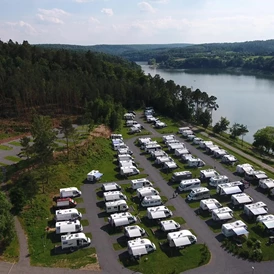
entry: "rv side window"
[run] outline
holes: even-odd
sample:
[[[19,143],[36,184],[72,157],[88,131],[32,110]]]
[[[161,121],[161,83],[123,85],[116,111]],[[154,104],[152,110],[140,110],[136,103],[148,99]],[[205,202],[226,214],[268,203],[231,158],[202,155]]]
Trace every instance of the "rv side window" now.
[[[114,205],[114,209],[117,209],[119,207],[115,206]]]
[[[197,186],[195,185],[199,185],[199,183],[197,181],[194,185]]]
[[[128,220],[130,220],[130,221],[134,219],[131,217],[129,217]]]
[[[64,245],[69,243],[67,242],[69,241],[64,241],[63,243]]]

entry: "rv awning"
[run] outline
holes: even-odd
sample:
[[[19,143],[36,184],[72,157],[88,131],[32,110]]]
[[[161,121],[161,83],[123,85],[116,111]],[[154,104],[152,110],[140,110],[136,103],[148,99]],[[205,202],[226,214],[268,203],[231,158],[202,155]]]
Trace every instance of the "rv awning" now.
[[[237,227],[239,228],[234,228],[233,230],[236,235],[240,236],[241,235],[245,235],[249,233],[244,227]]]
[[[179,247],[184,246],[191,244],[191,243],[188,237],[183,237],[181,238],[173,239],[173,240],[175,247]]]
[[[267,210],[266,212],[265,208],[264,208],[260,207],[262,208],[258,208],[250,209],[250,211],[251,211],[253,215],[257,216],[258,215],[262,215],[267,214]]]
[[[151,216],[153,220],[154,219],[165,218],[166,216],[164,212],[165,211],[159,211],[157,212],[151,212]]]
[[[206,205],[209,210],[217,209],[218,208],[215,203],[211,203]]]
[[[131,248],[132,252],[132,255],[135,256],[143,255],[148,253],[145,247],[146,246],[136,246],[138,247],[133,247]]]
[[[102,173],[98,172],[96,174],[95,172],[93,176],[97,179],[101,178],[103,175]]]
[[[263,174],[258,174],[254,176],[258,179],[267,179],[268,177],[266,174],[262,173]]]
[[[234,186],[234,187],[225,188],[223,189],[224,193],[228,195],[231,194],[240,193],[242,192],[240,188],[238,186]]]
[[[141,237],[141,233],[139,229],[135,229],[128,231],[129,236],[132,238],[137,237]]]
[[[223,213],[217,214],[217,216],[219,219],[220,220],[225,220],[232,219],[231,213],[230,215],[227,211],[227,213]]]
[[[126,218],[120,218],[118,219],[114,219],[113,222],[114,223],[116,227],[126,225],[128,225],[128,219]]]
[[[166,231],[176,229],[177,228],[173,222],[169,223],[167,223],[162,227],[164,227]]]
[[[266,226],[267,229],[273,229],[274,227],[274,220],[270,220],[272,221],[266,221],[262,223]]]

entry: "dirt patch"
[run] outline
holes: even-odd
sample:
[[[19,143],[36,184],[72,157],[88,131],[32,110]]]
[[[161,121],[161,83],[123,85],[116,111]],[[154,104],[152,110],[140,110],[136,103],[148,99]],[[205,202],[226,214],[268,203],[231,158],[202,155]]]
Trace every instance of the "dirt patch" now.
[[[100,271],[101,271],[100,265],[99,265],[98,261],[98,257],[96,253],[89,255],[89,257],[96,258],[96,260],[97,262],[93,264],[87,264],[87,265],[80,268],[82,270]]]
[[[90,136],[99,137],[109,138],[111,134],[111,130],[106,126],[104,125],[100,125],[94,129],[90,134]]]

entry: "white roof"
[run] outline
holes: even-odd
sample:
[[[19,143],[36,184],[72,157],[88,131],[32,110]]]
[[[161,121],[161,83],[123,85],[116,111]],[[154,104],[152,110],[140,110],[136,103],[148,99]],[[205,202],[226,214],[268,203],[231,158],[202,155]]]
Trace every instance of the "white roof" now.
[[[140,187],[142,188],[138,188],[137,191],[139,194],[140,192],[140,195],[147,193],[156,192],[156,190],[152,187]]]
[[[177,168],[177,164],[173,161],[168,161],[170,162],[165,162],[164,165],[168,168]]]
[[[131,213],[127,212],[122,212],[124,213],[119,213],[111,214],[110,217],[112,219],[116,219],[126,217],[133,217],[133,215]]]
[[[150,214],[153,220],[154,219],[158,219],[167,217],[165,213],[165,211],[158,211],[156,212],[151,212]]]
[[[122,205],[124,205],[122,204],[127,205],[126,201],[124,200],[116,200],[118,201],[114,201],[106,202],[105,205],[106,207],[117,206]]]
[[[214,202],[210,203],[207,203],[206,205],[209,210],[211,210],[219,208],[216,204],[217,203],[212,203]]]
[[[170,210],[165,206],[158,206],[154,207],[148,207],[147,210],[149,212],[154,212],[159,211]]]
[[[143,238],[139,238],[132,240],[128,241],[128,246],[131,247],[141,246],[149,244],[151,244],[151,241],[149,239]]]
[[[191,243],[188,237],[183,237],[181,238],[173,239],[173,240],[175,247],[178,247],[187,245],[191,244]]]
[[[264,226],[265,225],[267,229],[271,229],[274,228],[274,220],[270,220],[266,221],[263,221]]]
[[[118,184],[114,182],[109,182],[111,183],[104,183],[103,186],[105,190],[116,188],[118,186],[120,186]]]
[[[74,187],[69,187],[67,188],[62,188],[61,187],[60,192],[67,191],[71,191],[78,190],[78,188]]]
[[[159,156],[161,157],[156,157],[156,160],[154,160],[161,163],[168,162],[172,159],[168,156]]]
[[[62,209],[64,210],[60,209],[55,211],[55,214],[58,215],[66,214],[70,213],[74,213],[78,214],[78,210],[74,208],[70,208],[72,209]]]
[[[266,214],[268,215],[264,215],[258,216],[256,221],[259,222],[267,221],[274,220],[274,215],[272,214]]]
[[[212,212],[216,214],[227,213],[228,212],[229,213],[230,212],[231,214],[232,210],[228,207],[221,207],[223,208],[214,209]]]
[[[193,193],[197,193],[202,192],[209,191],[209,189],[205,187],[196,187],[198,188],[194,188],[190,191]]]
[[[171,149],[181,149],[185,148],[185,145],[182,143],[172,143],[167,146]]]
[[[133,247],[135,246],[130,247],[131,249],[132,254],[133,256],[137,256],[145,254],[149,253],[148,252],[145,246],[146,245],[141,245],[143,246],[139,246]]]
[[[213,169],[208,169],[206,170],[201,170],[200,173],[205,175],[205,176],[209,175],[213,175],[216,176],[220,174],[215,170]]]
[[[261,185],[262,184],[266,186],[268,188],[274,188],[274,180],[270,178],[266,179],[261,179],[259,183]]]
[[[228,213],[219,213],[215,215],[217,216],[219,220],[226,220],[234,218],[233,217],[230,213],[226,212]]]
[[[144,201],[157,200],[161,200],[161,197],[158,195],[153,195],[149,196],[145,196],[143,200]]]
[[[245,193],[241,193],[239,194],[234,194],[230,197],[232,197],[232,199],[234,199],[240,204],[248,203],[253,201],[253,198],[252,198],[248,195]]]
[[[243,191],[237,186],[233,186],[231,187],[227,187],[223,188],[223,192],[228,195],[231,194],[236,193],[240,193]]]
[[[233,162],[237,161],[236,157],[232,155],[225,155],[222,157],[231,162]]]
[[[183,180],[179,183],[182,185],[185,185],[195,183],[200,183],[201,182],[200,179],[196,178],[192,178],[194,179],[189,179]]]
[[[146,182],[151,182],[147,179],[145,178],[141,178],[139,179],[135,179],[130,181],[134,184],[136,183],[140,183],[141,181],[141,183]]]
[[[245,227],[236,227],[238,228],[234,228],[233,230],[236,235],[240,236],[241,235],[245,235],[249,233],[246,229]]]
[[[239,220],[237,220],[237,221],[229,223],[228,223],[221,225],[227,229],[232,229],[240,227],[247,227],[245,223],[243,221]]]
[[[175,149],[175,154],[177,151],[177,154],[186,154],[190,152],[185,148],[177,148],[179,149]]]
[[[252,212],[252,214],[256,216],[259,215],[267,214],[267,210],[266,209],[262,207],[263,208],[256,208],[250,209],[250,212]]]
[[[266,207],[267,206],[264,202],[258,201],[260,202],[252,203],[254,204],[245,205],[245,208],[251,209],[256,208]]]
[[[178,228],[178,224],[180,226],[178,223],[173,220],[167,220],[165,221],[161,221],[161,223],[160,221],[162,228],[163,226],[166,231],[171,230]]]
[[[139,237],[143,236],[141,234],[141,230],[139,226],[137,225],[133,225],[135,226],[129,226],[125,227],[126,232],[127,232],[129,237],[131,238],[135,237]]]

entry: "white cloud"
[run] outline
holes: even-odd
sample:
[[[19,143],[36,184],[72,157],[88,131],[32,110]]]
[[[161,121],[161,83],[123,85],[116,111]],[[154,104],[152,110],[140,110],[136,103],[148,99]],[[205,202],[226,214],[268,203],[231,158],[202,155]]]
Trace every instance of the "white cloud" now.
[[[93,17],[90,17],[88,21],[90,22],[88,23],[93,23],[100,24],[100,21],[97,19]]]
[[[36,29],[30,24],[26,22],[22,21],[17,21],[19,22],[6,22],[6,25],[10,26],[13,30],[22,31],[26,33],[27,34],[33,35],[37,33]]]
[[[170,0],[151,0],[148,2],[159,4],[166,4],[170,2]]]
[[[109,16],[112,16],[114,14],[112,9],[108,8],[104,8],[100,11],[103,13]]]
[[[64,21],[60,18],[62,18],[69,15],[69,13],[61,9],[59,9],[55,8],[50,10],[44,9],[40,9],[40,8],[38,9],[39,13],[36,16],[42,21],[57,24],[64,24]]]
[[[141,2],[137,4],[139,5],[138,6],[141,11],[144,12],[154,13],[155,11],[155,9],[147,2]]]

